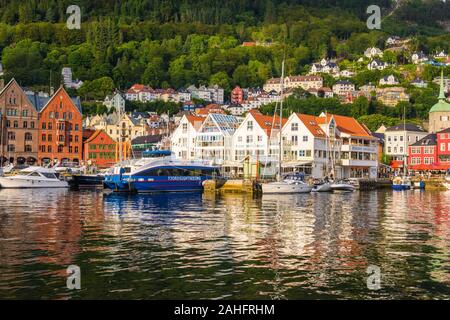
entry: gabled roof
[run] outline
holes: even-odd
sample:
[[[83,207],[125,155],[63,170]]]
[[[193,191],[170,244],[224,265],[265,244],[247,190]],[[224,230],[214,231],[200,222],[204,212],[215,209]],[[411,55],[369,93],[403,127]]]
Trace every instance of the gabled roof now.
[[[429,134],[418,141],[410,145],[411,146],[436,146],[437,144],[437,135],[433,133],[432,133],[430,134]]]
[[[317,117],[312,115],[308,115],[299,113],[295,113],[296,115],[311,133],[314,136],[320,138],[326,138],[326,134],[322,129],[317,121]]]
[[[161,135],[147,135],[145,136],[141,136],[134,138],[131,142],[132,145],[146,144],[153,143],[157,143],[161,141],[163,136]]]
[[[408,123],[404,124],[399,124],[394,126],[388,127],[385,131],[385,132],[400,131],[406,131],[421,132],[425,132],[425,130],[421,127],[419,125]]]
[[[450,133],[450,127],[448,128],[447,128],[441,131],[437,132],[438,134],[443,133]]]
[[[264,115],[256,109],[253,109],[248,112],[250,113],[260,127],[265,131],[268,136],[270,136],[272,128],[272,124],[274,129],[279,129],[280,118],[277,116],[271,117],[273,116]],[[285,125],[288,119],[282,117],[281,121],[283,126]]]
[[[55,99],[58,95],[60,91],[63,91],[65,95],[67,95],[70,99],[78,111],[82,114],[82,110],[80,98],[78,97],[73,98],[69,96],[63,86],[59,86],[61,87],[56,91],[52,97],[50,97],[42,107],[41,109],[38,109],[38,112],[42,112],[48,105],[49,103]]]
[[[205,117],[201,117],[192,115],[185,115],[186,118],[191,124],[195,129],[195,124],[202,124],[205,120],[206,119]],[[197,127],[196,129],[198,129]]]
[[[83,143],[88,143],[92,141],[102,133],[102,132],[109,137],[109,136],[104,130],[100,129],[101,130],[96,130],[94,133],[89,136],[89,138]],[[112,140],[111,136],[110,139]]]
[[[16,78],[12,78],[3,88],[4,89],[0,90],[0,95],[2,95],[11,85],[15,83],[23,92],[28,99],[30,103],[35,109],[36,111],[40,112],[40,106],[42,106],[46,104],[49,98],[47,97],[42,97],[37,94],[27,94],[25,93],[23,88],[19,85],[15,79]]]
[[[321,119],[322,123],[329,122],[333,117],[335,121],[337,129],[341,132],[356,136],[363,137],[372,137],[369,130],[355,119],[350,117],[327,113],[319,116],[318,123]]]

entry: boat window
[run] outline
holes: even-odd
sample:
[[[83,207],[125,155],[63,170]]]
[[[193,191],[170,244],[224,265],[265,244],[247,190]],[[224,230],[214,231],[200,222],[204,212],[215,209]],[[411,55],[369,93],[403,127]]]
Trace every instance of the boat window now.
[[[31,172],[33,173],[29,174],[29,176],[40,177],[40,174],[37,172]]]
[[[130,173],[131,171],[131,167],[125,167],[124,169],[125,173]]]
[[[52,179],[57,179],[55,175],[56,174],[50,173],[40,173],[47,178]]]

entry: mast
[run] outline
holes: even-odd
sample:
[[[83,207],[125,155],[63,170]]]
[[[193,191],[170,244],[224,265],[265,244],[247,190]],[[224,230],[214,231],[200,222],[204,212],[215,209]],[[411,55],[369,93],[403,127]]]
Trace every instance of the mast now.
[[[122,162],[123,155],[122,148],[122,138],[123,132],[122,134],[121,119],[121,107],[119,104],[118,109],[118,117],[119,135],[119,141],[118,145],[119,151],[119,163]]]
[[[407,166],[407,154],[406,147],[407,149],[407,144],[406,139],[407,141],[406,124],[406,107],[404,104],[403,111],[403,124],[405,137],[404,137],[403,141],[405,148],[404,146],[403,165],[403,175],[406,176]]]
[[[284,75],[285,61],[283,58],[282,65],[281,83],[280,100],[281,98],[279,116],[280,116],[279,123],[279,153],[278,170],[277,181],[281,181],[282,177],[282,151],[283,153],[282,146],[282,125],[283,105],[284,85]]]

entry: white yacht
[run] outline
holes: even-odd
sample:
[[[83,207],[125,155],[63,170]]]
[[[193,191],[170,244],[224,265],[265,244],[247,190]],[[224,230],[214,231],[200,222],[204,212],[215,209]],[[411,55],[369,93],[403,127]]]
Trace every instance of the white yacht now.
[[[61,180],[56,176],[56,172],[54,169],[35,166],[31,166],[20,171],[15,175],[0,177],[0,187],[3,188],[66,188],[69,186],[67,182]]]
[[[330,192],[332,191],[331,184],[330,182],[322,182],[324,183],[315,184],[312,189],[313,192]]]
[[[333,191],[338,191],[351,192],[355,190],[356,189],[354,185],[353,185],[347,180],[339,180],[341,181],[333,182],[331,185],[332,192]]]

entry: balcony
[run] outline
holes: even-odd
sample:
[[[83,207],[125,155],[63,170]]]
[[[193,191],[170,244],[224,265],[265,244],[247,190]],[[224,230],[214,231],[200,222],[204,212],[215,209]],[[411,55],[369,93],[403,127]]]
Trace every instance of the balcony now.
[[[367,160],[349,159],[341,159],[341,160],[337,162],[343,166],[349,166],[364,167],[368,167],[377,166],[378,164],[379,163],[375,160]]]
[[[341,151],[356,152],[377,153],[377,147],[375,146],[359,145],[345,144],[341,146]]]

